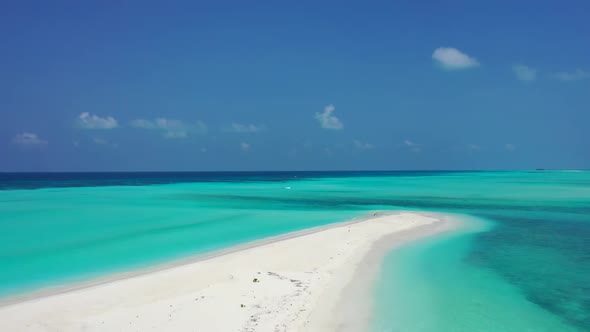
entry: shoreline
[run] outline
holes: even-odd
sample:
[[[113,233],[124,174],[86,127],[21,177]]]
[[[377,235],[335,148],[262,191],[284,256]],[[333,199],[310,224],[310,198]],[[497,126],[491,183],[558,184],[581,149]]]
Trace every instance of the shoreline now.
[[[385,235],[373,243],[370,249],[359,263],[355,270],[340,291],[338,301],[323,304],[323,312],[319,312],[318,316],[333,317],[330,313],[339,312],[345,320],[341,319],[331,321],[322,319],[316,322],[311,330],[333,329],[332,325],[338,331],[360,332],[369,331],[374,301],[373,291],[381,270],[384,258],[390,251],[416,241],[427,241],[445,234],[457,232],[462,229],[463,221],[457,217],[442,213],[418,212],[409,212],[438,220],[434,223],[415,227],[398,232]]]
[[[370,291],[384,255],[396,247],[408,242],[442,233],[458,227],[457,219],[444,214],[405,211],[374,212],[368,216],[285,234],[140,270],[123,273],[78,284],[44,290],[10,298],[0,302],[0,319],[8,330],[116,330],[127,329],[150,330],[206,330],[210,331],[297,330],[364,330],[370,318]],[[346,313],[338,316],[347,320],[335,319],[334,311]]]
[[[378,217],[392,215],[405,211],[374,211],[366,215],[339,222],[313,227],[247,242],[228,247],[199,254],[196,254],[144,267],[111,273],[86,280],[79,280],[55,286],[51,286],[6,296],[0,297],[0,308],[29,301],[32,301],[52,296],[95,287],[114,282],[150,274],[175,268],[211,259],[249,249],[316,233],[336,227],[342,227]]]

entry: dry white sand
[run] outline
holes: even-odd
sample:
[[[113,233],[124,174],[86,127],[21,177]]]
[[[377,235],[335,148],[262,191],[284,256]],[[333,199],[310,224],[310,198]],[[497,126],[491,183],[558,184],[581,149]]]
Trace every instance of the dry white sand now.
[[[0,330],[5,331],[273,331],[326,331],[361,330],[365,328],[370,310],[370,285],[378,270],[379,262],[387,250],[406,241],[449,229],[453,223],[443,215],[431,215],[404,212],[386,215],[379,215],[359,221],[336,224],[276,238],[204,259],[135,276],[116,279],[91,286],[50,294],[0,307]]]

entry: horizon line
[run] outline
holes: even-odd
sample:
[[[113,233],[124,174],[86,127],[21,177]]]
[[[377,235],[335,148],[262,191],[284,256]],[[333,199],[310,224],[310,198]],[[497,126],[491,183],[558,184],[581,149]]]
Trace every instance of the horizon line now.
[[[473,172],[498,171],[502,172],[519,171],[589,171],[590,168],[525,168],[521,169],[415,169],[363,170],[354,169],[342,170],[189,170],[191,171],[173,170],[170,171],[166,170],[150,170],[128,171],[54,171],[0,171],[0,174],[46,174],[50,173],[54,174],[65,173],[146,173],[273,173],[296,172]]]

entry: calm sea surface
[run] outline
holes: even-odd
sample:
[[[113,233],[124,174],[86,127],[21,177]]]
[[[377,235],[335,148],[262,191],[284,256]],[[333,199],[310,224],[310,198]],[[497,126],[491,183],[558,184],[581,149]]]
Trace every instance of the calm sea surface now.
[[[360,216],[372,210],[406,209],[455,213],[466,221],[467,227],[460,233],[409,245],[388,254],[375,289],[375,309],[371,329],[379,331],[590,331],[590,171],[517,171],[511,172],[270,172],[248,173],[88,173],[18,174],[0,173],[0,295],[6,296],[151,265],[274,235]]]

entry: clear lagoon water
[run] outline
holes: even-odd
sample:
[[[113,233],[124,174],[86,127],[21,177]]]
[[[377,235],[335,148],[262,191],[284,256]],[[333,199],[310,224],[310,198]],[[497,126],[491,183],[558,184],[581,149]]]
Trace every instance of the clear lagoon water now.
[[[516,171],[511,172],[271,172],[249,173],[96,173],[0,174],[0,296],[7,296],[152,265],[278,234],[353,218],[374,210],[405,210],[436,211],[461,215],[467,225],[461,232],[414,243],[393,251],[387,256],[375,288],[374,313],[370,329],[380,331],[590,331],[590,171]]]

